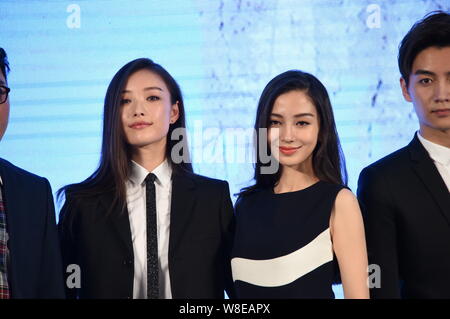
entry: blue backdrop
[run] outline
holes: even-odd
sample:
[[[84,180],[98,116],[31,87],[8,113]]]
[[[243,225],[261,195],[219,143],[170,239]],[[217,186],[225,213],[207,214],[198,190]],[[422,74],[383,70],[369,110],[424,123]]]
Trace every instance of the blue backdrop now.
[[[258,98],[267,82],[276,75],[289,69],[302,69],[315,75],[328,87],[347,163],[350,187],[356,192],[357,177],[362,168],[408,143],[419,126],[411,104],[404,101],[400,91],[397,57],[399,43],[412,24],[429,12],[438,9],[450,10],[449,0],[393,0],[389,1],[347,0],[307,0],[223,1],[197,0],[113,1],[109,0],[83,1],[30,1],[0,0],[0,46],[8,52],[11,69],[9,78],[11,110],[9,127],[0,145],[0,156],[26,169],[49,179],[54,191],[66,184],[81,181],[93,172],[99,161],[103,100],[107,86],[115,72],[128,61],[140,57],[149,57],[166,68],[180,84],[185,97],[191,151],[197,173],[229,181],[232,194],[249,184],[253,171],[251,162],[239,155],[251,149],[251,137],[243,133],[253,126]]]

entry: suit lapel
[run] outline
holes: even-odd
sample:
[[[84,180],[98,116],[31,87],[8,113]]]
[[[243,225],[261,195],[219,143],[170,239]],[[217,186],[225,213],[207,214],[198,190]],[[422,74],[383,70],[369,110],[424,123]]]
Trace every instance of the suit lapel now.
[[[11,269],[23,269],[24,260],[25,254],[19,249],[22,236],[20,234],[24,231],[21,228],[21,224],[27,221],[27,214],[33,213],[27,210],[32,207],[32,204],[25,206],[27,207],[24,211],[24,199],[26,200],[27,191],[26,185],[21,185],[17,182],[20,177],[13,166],[9,166],[10,164],[0,159],[0,173],[3,183],[3,200],[5,204],[7,220],[7,228],[9,236],[8,245],[10,253],[10,265]],[[22,295],[22,287],[20,273],[11,270],[10,278],[13,294],[17,296]]]
[[[172,181],[172,192],[170,218],[169,256],[173,257],[175,251],[189,222],[190,217],[192,213],[195,201],[195,184],[190,175],[185,175],[173,174]],[[116,230],[117,234],[124,246],[131,255],[133,254],[133,248],[131,231],[128,213],[126,209],[121,212],[120,208],[117,204],[109,215],[110,222]],[[101,196],[100,200],[103,208],[107,210],[111,204],[115,196],[113,192],[109,192]]]
[[[169,256],[173,257],[179,242],[181,239],[186,227],[189,223],[190,217],[192,213],[195,201],[195,184],[190,175],[183,175],[173,174],[172,181],[172,196],[171,200],[170,223],[169,252]]]
[[[101,197],[101,203],[103,207],[108,214],[108,218],[111,223],[116,231],[118,236],[124,247],[131,257],[133,254],[133,250],[132,237],[129,219],[128,212],[126,208],[123,211],[118,203],[113,208],[111,212],[108,212],[109,209],[111,204],[114,200],[115,195],[114,192],[109,192],[102,196]]]
[[[0,173],[2,177],[3,185],[3,200],[5,204],[7,219],[7,223],[8,231],[11,235],[17,233],[16,226],[19,224],[18,221],[22,217],[22,213],[19,206],[20,200],[20,193],[21,189],[16,182],[17,178],[12,170],[7,167],[4,163],[0,162]],[[14,239],[15,235],[10,237],[9,245],[14,248]]]
[[[435,165],[426,150],[420,142],[416,135],[409,145],[408,145],[410,152],[414,170],[424,184],[426,188],[430,193],[439,207],[441,212],[449,224],[450,226],[450,195],[446,186]]]

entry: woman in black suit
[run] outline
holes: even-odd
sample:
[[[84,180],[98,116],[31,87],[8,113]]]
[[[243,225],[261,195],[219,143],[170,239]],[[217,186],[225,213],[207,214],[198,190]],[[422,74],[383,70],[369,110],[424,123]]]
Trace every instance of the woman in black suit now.
[[[193,173],[185,134],[185,113],[181,91],[173,77],[161,66],[148,59],[142,58],[131,61],[120,69],[111,81],[105,97],[103,135],[100,163],[96,171],[83,182],[66,186],[59,191],[59,195],[64,194],[66,199],[60,214],[59,231],[65,270],[69,269],[67,280],[67,294],[71,298],[223,298],[225,289],[232,298],[229,256],[233,232],[233,211],[227,182],[200,176]]]

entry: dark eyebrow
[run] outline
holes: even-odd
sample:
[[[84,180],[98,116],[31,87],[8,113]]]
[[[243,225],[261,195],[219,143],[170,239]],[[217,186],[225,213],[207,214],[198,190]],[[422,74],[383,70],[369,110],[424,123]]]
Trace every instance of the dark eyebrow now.
[[[314,117],[315,116],[311,113],[300,113],[293,116],[296,118],[306,116]],[[282,115],[275,113],[271,113],[271,116],[273,116],[281,118],[283,117]]]
[[[437,75],[433,72],[421,69],[419,69],[415,71],[414,74],[417,75],[427,75],[433,76]]]
[[[157,90],[163,91],[163,89],[159,87],[147,87],[143,89],[145,90],[144,91],[156,89]]]
[[[158,90],[163,91],[163,89],[159,87],[147,87],[143,89],[144,91],[153,90]],[[127,90],[123,90],[122,93],[129,93],[132,91]]]

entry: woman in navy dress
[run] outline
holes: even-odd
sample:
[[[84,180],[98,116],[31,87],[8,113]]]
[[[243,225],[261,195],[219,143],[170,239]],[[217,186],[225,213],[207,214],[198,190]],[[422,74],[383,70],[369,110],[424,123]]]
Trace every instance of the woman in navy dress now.
[[[363,222],[357,199],[347,187],[347,176],[331,105],[326,89],[319,80],[312,75],[298,70],[292,70],[281,74],[270,81],[261,95],[258,106],[255,127],[257,134],[257,159],[254,176],[255,184],[241,190],[235,207],[236,221],[236,231],[232,256],[232,269],[237,298],[334,298],[332,284],[341,279],[345,298],[369,298],[367,282],[367,256]],[[264,146],[268,152],[270,161],[264,160]]]

